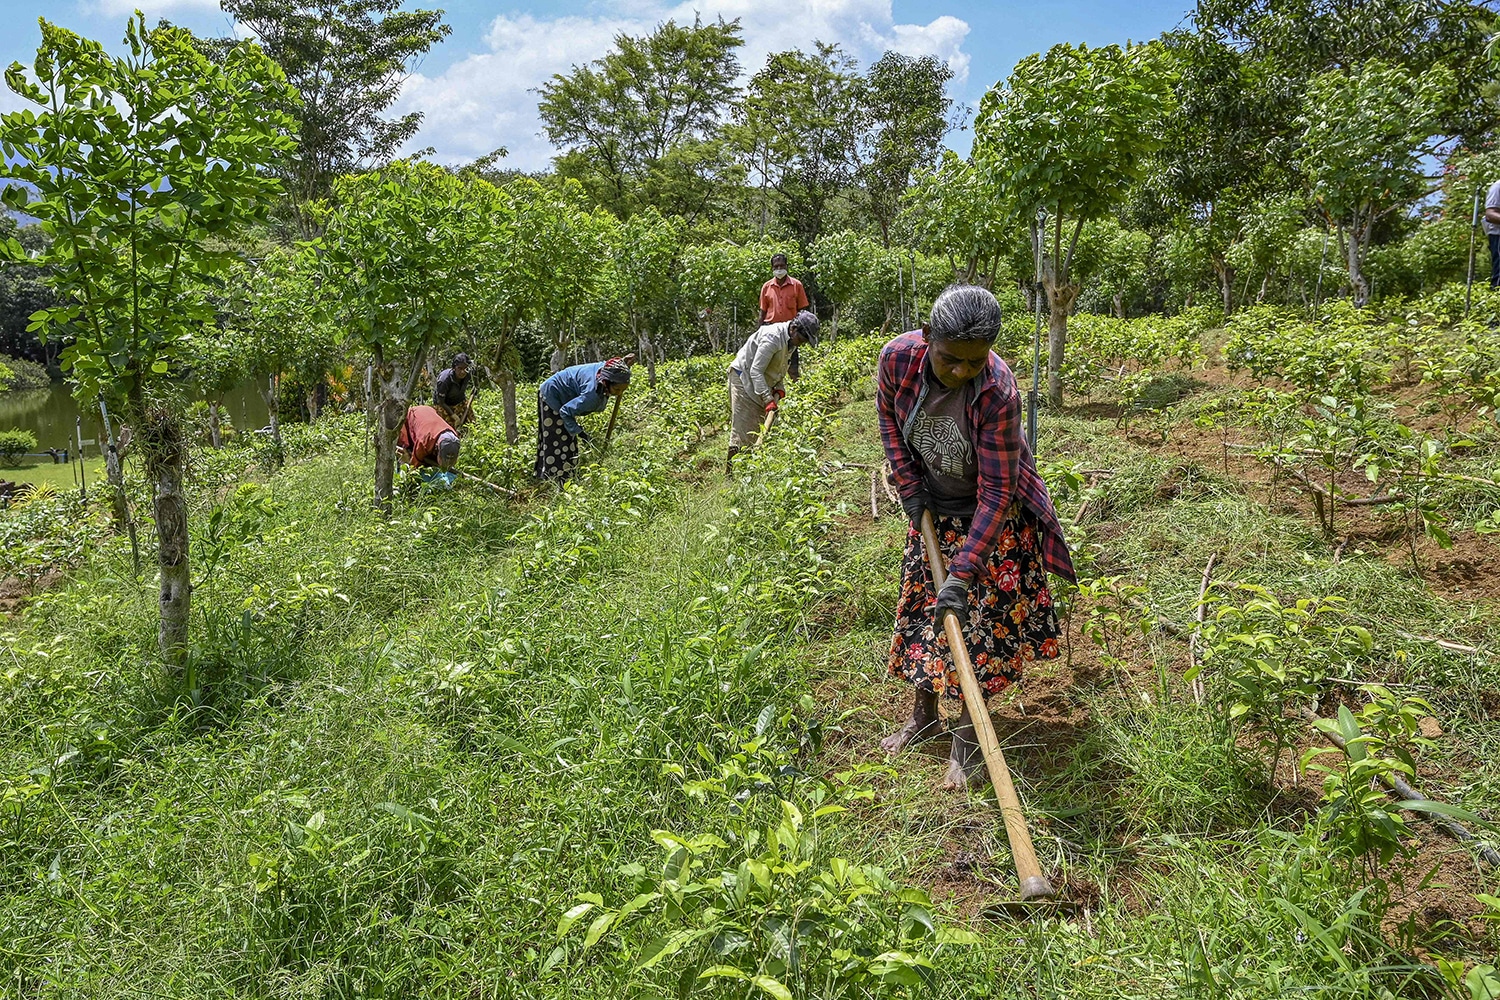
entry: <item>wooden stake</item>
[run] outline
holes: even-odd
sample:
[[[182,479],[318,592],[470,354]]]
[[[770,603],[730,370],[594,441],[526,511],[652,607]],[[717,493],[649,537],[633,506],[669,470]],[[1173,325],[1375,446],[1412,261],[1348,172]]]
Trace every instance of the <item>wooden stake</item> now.
[[[1052,896],[1055,892],[1050,882],[1042,873],[1036,857],[1025,818],[968,653],[962,630],[954,614],[944,615],[943,624],[978,741],[983,751],[987,769],[995,790],[1017,871],[1021,898],[1027,900]],[[941,588],[946,578],[946,572],[931,513],[923,511],[921,531],[925,552],[935,587]]]

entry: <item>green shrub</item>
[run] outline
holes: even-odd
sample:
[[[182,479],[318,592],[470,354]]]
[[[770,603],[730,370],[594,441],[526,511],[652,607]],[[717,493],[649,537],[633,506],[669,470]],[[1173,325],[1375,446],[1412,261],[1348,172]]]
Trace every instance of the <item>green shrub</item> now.
[[[14,391],[46,388],[50,386],[51,380],[46,370],[42,365],[29,360],[0,355],[0,391]]]
[[[22,455],[36,450],[38,443],[35,434],[29,431],[17,430],[5,430],[0,432],[0,462],[9,465],[14,465]]]

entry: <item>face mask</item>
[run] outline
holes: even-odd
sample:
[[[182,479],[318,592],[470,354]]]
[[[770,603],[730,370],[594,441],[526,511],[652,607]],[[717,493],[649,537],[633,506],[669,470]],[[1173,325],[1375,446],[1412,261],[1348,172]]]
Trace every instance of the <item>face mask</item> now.
[[[783,268],[778,268],[773,270],[774,277],[778,279],[786,277],[789,272]]]

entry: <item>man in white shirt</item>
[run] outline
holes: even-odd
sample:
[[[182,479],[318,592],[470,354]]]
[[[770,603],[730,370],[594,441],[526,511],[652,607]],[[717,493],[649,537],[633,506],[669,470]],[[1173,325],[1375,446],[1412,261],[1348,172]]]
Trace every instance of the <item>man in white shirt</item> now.
[[[729,449],[726,461],[726,472],[731,471],[733,458],[743,448],[749,447],[757,437],[766,414],[776,410],[780,399],[785,397],[784,385],[792,350],[805,343],[817,345],[819,322],[814,312],[803,310],[789,321],[765,324],[747,339],[730,367],[727,380],[731,412]]]
[[[1491,262],[1490,287],[1500,287],[1500,181],[1496,181],[1490,188],[1486,200],[1482,225],[1488,241]]]

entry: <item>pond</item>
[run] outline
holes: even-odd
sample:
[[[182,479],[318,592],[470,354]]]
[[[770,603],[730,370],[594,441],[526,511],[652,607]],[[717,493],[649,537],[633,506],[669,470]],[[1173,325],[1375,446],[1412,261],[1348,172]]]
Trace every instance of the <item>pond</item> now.
[[[66,384],[54,383],[50,388],[15,392],[0,392],[0,430],[15,429],[32,431],[37,437],[39,449],[71,447],[76,438],[75,421],[82,416],[82,437],[98,441],[102,436],[102,422],[97,408],[82,413]],[[247,384],[234,389],[226,397],[223,408],[230,423],[238,429],[260,428],[268,423],[266,408],[253,386]],[[97,446],[86,446],[85,453],[90,456],[99,454]]]

